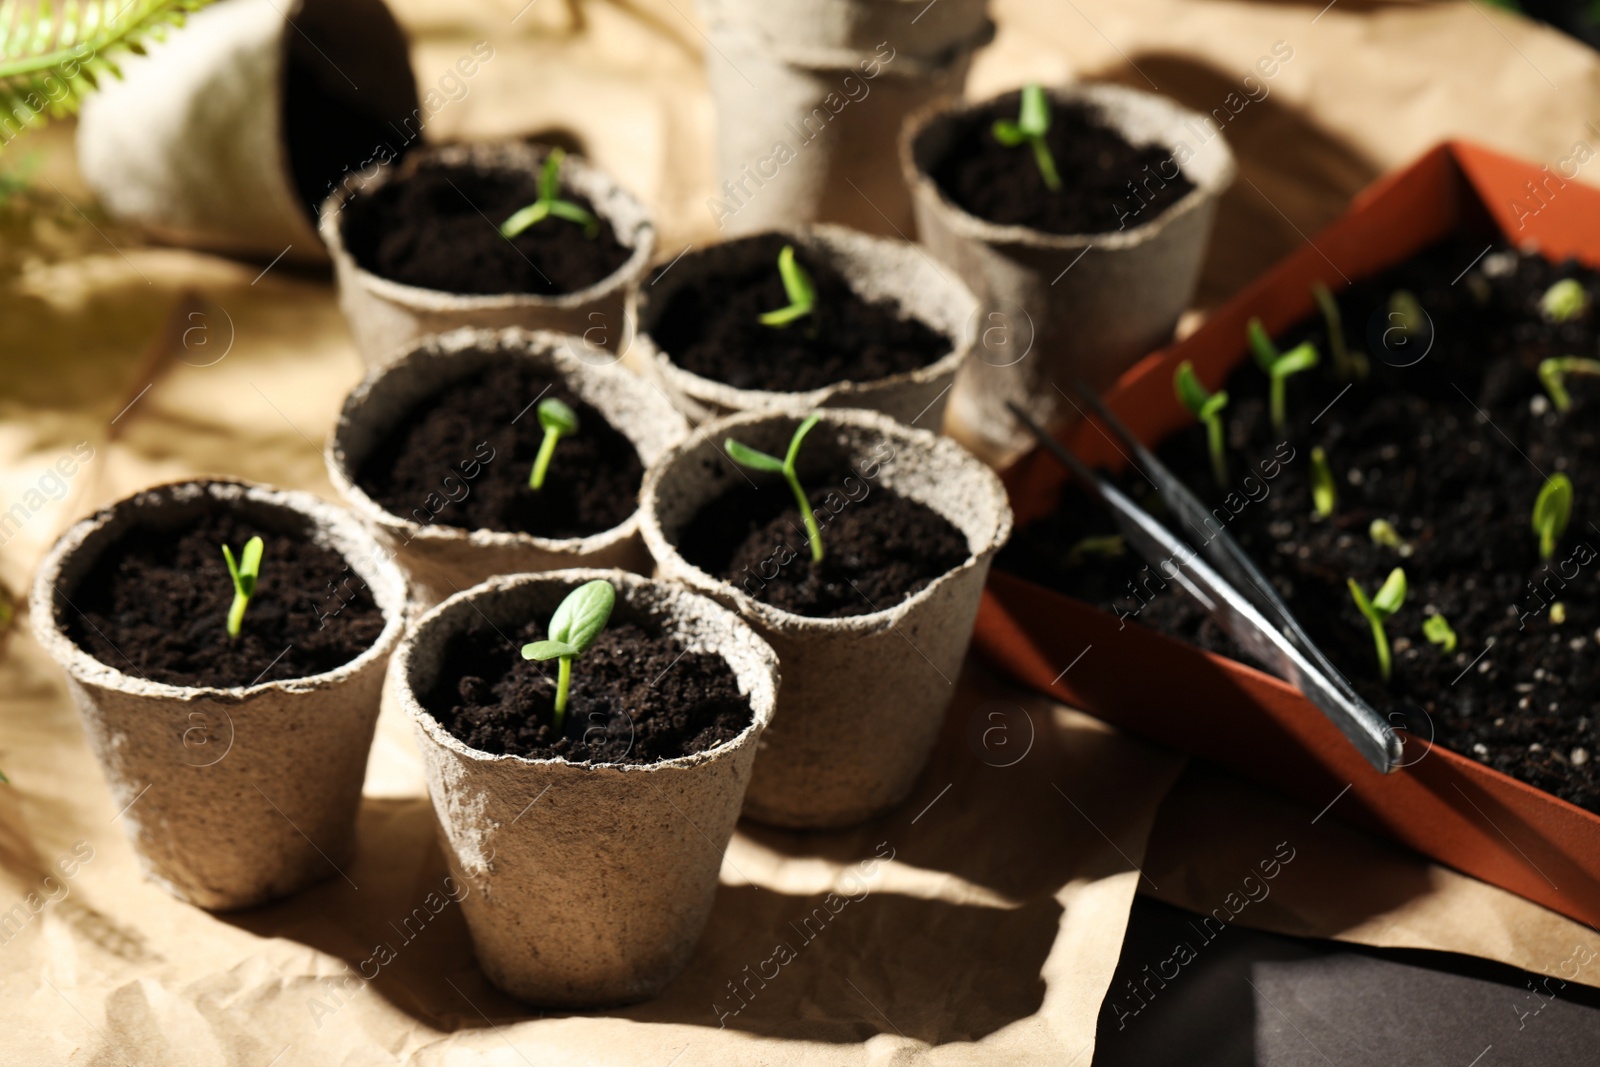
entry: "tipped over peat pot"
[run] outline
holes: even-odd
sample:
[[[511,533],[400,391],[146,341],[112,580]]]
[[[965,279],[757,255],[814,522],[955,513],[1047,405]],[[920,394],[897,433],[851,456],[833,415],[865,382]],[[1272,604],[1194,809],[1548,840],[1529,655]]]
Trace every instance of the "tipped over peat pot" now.
[[[889,237],[912,232],[911,198],[885,145],[892,144],[905,118],[937,98],[961,92],[974,51],[994,37],[984,0],[946,0],[934,5],[904,0],[700,0],[707,33],[706,67],[716,113],[718,189],[706,206],[718,229],[732,236],[826,221]]]
[[[1405,767],[1388,776],[1378,775],[1296,689],[1228,655],[1219,634],[1156,582],[1130,601],[1116,559],[1097,566],[1103,589],[1061,582],[1090,603],[996,570],[980,614],[978,646],[1016,677],[1124,727],[1204,757],[1323,808],[1338,797],[1335,813],[1465,872],[1585,922],[1600,923],[1600,801],[1588,738],[1600,716],[1593,685],[1597,627],[1592,568],[1596,485],[1592,471],[1594,380],[1568,379],[1573,408],[1559,412],[1541,387],[1536,364],[1549,355],[1595,355],[1600,256],[1600,193],[1476,146],[1450,141],[1360,195],[1347,214],[1235,298],[1186,341],[1153,355],[1124,376],[1106,400],[1142,439],[1161,448],[1252,552],[1357,688],[1408,731]],[[1065,558],[1081,534],[1064,474],[1037,452],[1006,473],[1024,527],[1006,564],[1038,578],[1051,570],[1043,545]],[[1245,329],[1253,316],[1280,342],[1313,339],[1325,366],[1290,380],[1288,455],[1272,445],[1259,383],[1250,384]],[[1190,417],[1174,396],[1173,375],[1185,359],[1211,387],[1229,382],[1233,494],[1217,491]],[[1368,593],[1397,565],[1412,575],[1409,601],[1386,625],[1394,656],[1393,683],[1381,683],[1372,636],[1343,583],[1355,578]],[[1528,518],[1542,483],[1564,467],[1578,487],[1571,527],[1545,562]],[[1310,288],[1319,282],[1337,294],[1345,343],[1368,359],[1370,375],[1349,388],[1320,373],[1332,362],[1329,329]],[[1589,306],[1570,323],[1546,322],[1538,307],[1543,287],[1564,276],[1578,280]],[[1324,445],[1338,498],[1331,519],[1310,522],[1309,450]],[[1080,427],[1062,439],[1088,462],[1118,470],[1122,461],[1093,427]],[[1458,646],[1448,651],[1425,636],[1421,623],[1436,612],[1456,630]],[[1398,286],[1413,294],[1425,331],[1403,339],[1394,328],[1417,315],[1392,298]],[[1394,527],[1379,539],[1368,528],[1375,518]],[[1555,192],[1533,201],[1531,187]]]
[[[987,455],[1012,454],[1028,441],[1005,405],[1013,400],[1046,425],[1058,419],[1066,405],[1058,391],[1078,376],[1101,388],[1135,360],[1167,341],[1195,290],[1219,199],[1233,180],[1236,165],[1222,135],[1202,139],[1208,119],[1157,95],[1112,85],[1082,84],[1047,91],[1052,120],[1046,136],[1063,188],[1048,190],[1028,146],[1000,146],[990,129],[997,119],[1016,120],[1020,101],[1015,91],[981,103],[937,103],[908,120],[900,137],[901,168],[915,204],[919,241],[973,290],[984,307],[985,341],[964,368],[951,400],[954,429]]]
[[[570,338],[546,332],[462,329],[420,340],[391,363],[376,368],[348,395],[327,451],[330,480],[359,518],[397,555],[419,603],[430,605],[493,575],[579,566],[648,570],[651,561],[639,534],[638,494],[646,466],[689,431],[686,421],[659,392],[619,365],[586,363],[594,354]],[[569,404],[580,421],[576,432],[559,437],[540,490],[529,487],[531,470],[544,438],[538,404],[547,399]]]
[[[85,179],[111,217],[140,225],[162,241],[224,253],[314,263],[327,261],[316,231],[317,208],[345,175],[400,155],[420,139],[422,127],[440,97],[435,92],[419,103],[405,35],[382,0],[232,0],[189,14],[184,25],[143,54],[118,57],[122,78],[104,78],[84,102],[77,132],[77,161]],[[494,55],[483,43],[464,55],[457,66],[466,77]]]
[[[550,147],[510,141],[422,148],[367,175],[355,174],[323,204],[318,228],[334,262],[341,308],[368,365],[381,365],[420,337],[461,327],[542,329],[575,335],[594,348],[620,352],[626,340],[625,300],[628,289],[643,275],[654,248],[655,230],[643,206],[609,176],[579,158],[567,156],[559,162],[559,197],[593,215],[595,227],[549,215],[507,240],[498,227],[540,198],[540,180]]]
[[[672,585],[614,571],[571,570],[498,577],[452,597],[422,617],[394,656],[393,690],[415,725],[445,855],[470,891],[462,905],[480,965],[498,988],[534,1004],[592,1008],[655,996],[686,965],[710,914],[723,856],[737,820],[761,734],[773,713],[779,674],[775,654],[742,620],[708,599]],[[564,733],[551,730],[554,664],[522,660],[516,644],[543,638],[552,613],[573,588],[599,578],[613,583],[617,599],[606,631],[574,665]]]
[[[42,562],[33,586],[30,611],[35,637],[63,669],[124,826],[147,874],[179,898],[210,910],[257,906],[341,873],[352,851],[356,814],[386,666],[404,624],[405,580],[377,543],[345,512],[307,494],[230,481],[210,480],[161,485],[122,500],[69,529]],[[266,541],[259,581],[236,639],[227,635],[227,616],[235,592],[220,547],[228,543],[236,554],[257,534]]]
[[[635,292],[633,317],[638,333],[628,358],[695,421],[734,411],[780,412],[801,417],[823,406],[873,409],[922,428],[939,429],[950,389],[975,342],[978,306],[970,292],[907,242],[866,236],[841,227],[821,225],[793,231],[759,234],[688,252]],[[765,326],[759,316],[789,303],[777,261],[784,245],[793,246],[797,262],[817,287],[814,312],[783,326]]]
[[[647,473],[642,496],[642,532],[661,574],[737,609],[777,651],[786,678],[773,724],[763,740],[744,813],[764,822],[796,829],[848,826],[884,812],[906,797],[931,752],[972,634],[973,619],[991,560],[1011,531],[1011,512],[998,477],[952,441],[867,411],[827,408],[802,444],[797,467],[825,544],[823,562],[813,563],[796,500],[782,480],[735,466],[723,453],[724,438],[782,457],[800,420],[786,415],[743,414],[718,420],[667,452]]]

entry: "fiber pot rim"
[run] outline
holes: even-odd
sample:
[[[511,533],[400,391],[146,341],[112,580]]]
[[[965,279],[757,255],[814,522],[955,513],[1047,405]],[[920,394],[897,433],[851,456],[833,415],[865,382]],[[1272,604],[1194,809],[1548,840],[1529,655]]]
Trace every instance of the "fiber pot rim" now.
[[[571,568],[552,571],[496,576],[451,596],[422,615],[408,631],[391,659],[395,695],[407,715],[435,744],[476,763],[506,763],[533,766],[562,766],[599,772],[646,773],[654,770],[689,768],[716,759],[755,740],[770,723],[775,710],[780,677],[777,655],[744,619],[707,596],[685,586],[624,571],[593,568]],[[502,595],[528,585],[575,586],[601,578],[618,587],[619,599],[625,600],[644,590],[663,597],[656,616],[669,621],[680,614],[695,614],[725,633],[725,640],[710,649],[723,658],[740,683],[749,682],[750,723],[734,737],[700,752],[644,764],[568,760],[561,757],[532,758],[513,754],[492,754],[466,744],[444,727],[421,703],[411,685],[412,654],[421,635],[431,627],[445,625],[440,618],[481,597]],[[729,643],[743,647],[761,667],[746,677],[721,651]]]
[[[373,367],[345,399],[329,437],[324,459],[331,482],[356,514],[386,530],[406,536],[406,542],[464,543],[475,546],[526,547],[553,554],[586,555],[602,551],[631,537],[639,528],[641,509],[636,496],[634,510],[620,524],[579,538],[547,538],[519,531],[504,531],[418,523],[390,512],[366,493],[350,469],[343,436],[382,378],[439,350],[447,359],[479,352],[548,362],[558,376],[569,379],[591,373],[607,373],[606,369],[593,367],[574,354],[567,343],[576,339],[549,331],[512,327],[495,330],[463,327],[441,334],[424,336],[401,350],[401,354],[390,362]],[[609,364],[626,389],[638,384],[637,395],[648,404],[657,402],[645,396],[652,391],[647,383],[614,364]],[[662,417],[672,416],[680,425],[679,439],[688,434],[688,422],[664,397],[659,398]],[[629,439],[637,454],[640,444],[627,427],[617,425],[607,418],[608,425]],[[462,377],[475,369],[463,360]]]
[[[944,274],[952,295],[968,306],[961,325],[954,333],[909,310],[901,297],[894,298],[899,310],[934,330],[952,344],[949,352],[923,367],[864,381],[844,380],[799,392],[739,388],[683,368],[650,334],[665,302],[652,306],[651,295],[637,286],[630,295],[630,314],[635,326],[635,341],[652,370],[663,377],[668,388],[681,388],[694,400],[704,400],[739,411],[809,412],[839,397],[870,399],[874,393],[906,385],[928,385],[957,372],[976,344],[979,302],[962,279]],[[853,245],[862,252],[897,257],[906,262],[927,258],[914,243],[865,234],[847,227],[826,223],[816,223],[802,226],[774,228],[746,234],[699,249],[703,255],[730,244],[775,235],[834,261],[839,248]]]
[[[344,510],[304,491],[282,489],[237,478],[203,477],[159,483],[123,497],[80,520],[62,534],[40,564],[31,589],[29,611],[34,635],[46,652],[76,680],[103,688],[150,698],[191,701],[207,699],[238,703],[267,692],[297,693],[323,689],[343,681],[391,653],[405,628],[407,583],[395,562],[362,525]],[[376,570],[364,576],[384,617],[385,626],[373,643],[348,662],[317,674],[240,686],[183,686],[136,677],[99,660],[74,642],[57,620],[54,601],[60,573],[69,559],[92,537],[105,528],[120,511],[149,496],[188,493],[229,501],[250,501],[298,513],[316,528],[333,533],[337,539],[368,550],[363,562]],[[355,574],[361,571],[343,548],[330,544]],[[182,501],[167,500],[165,506]]]
[[[347,265],[353,277],[375,295],[402,306],[437,312],[492,311],[534,308],[573,310],[632,287],[647,267],[654,250],[656,227],[642,204],[616,180],[578,155],[568,154],[563,162],[564,178],[591,201],[596,214],[611,224],[619,242],[633,249],[628,259],[609,275],[590,286],[570,293],[551,295],[517,293],[462,294],[405,284],[382,276],[361,265],[345,245],[342,222],[345,205],[359,192],[375,191],[390,182],[410,175],[425,162],[536,175],[550,147],[509,140],[419,147],[407,153],[398,163],[392,159],[379,164],[371,178],[353,171],[321,205],[316,226],[333,262]]]
[[[907,118],[899,134],[898,145],[902,175],[916,198],[925,198],[941,210],[947,225],[961,237],[990,245],[1018,245],[1060,251],[1096,246],[1108,250],[1122,250],[1152,241],[1177,219],[1198,209],[1206,201],[1220,196],[1237,176],[1237,164],[1225,138],[1219,134],[1205,145],[1215,146],[1221,155],[1209,174],[1196,172],[1187,163],[1179,167],[1196,187],[1151,219],[1125,230],[1080,234],[1057,234],[1020,225],[1003,225],[977,217],[953,202],[917,161],[917,142],[938,121],[984,109],[1005,92],[979,100],[965,101],[948,98],[937,100]],[[1163,126],[1204,117],[1167,97],[1110,83],[1076,81],[1045,88],[1053,105],[1085,102],[1096,108],[1118,134],[1136,144],[1107,110],[1107,104],[1122,103],[1166,114]],[[1172,148],[1171,142],[1160,137],[1142,142]]]
[[[666,471],[684,461],[702,436],[713,443],[725,432],[744,426],[797,419],[785,412],[738,412],[703,424],[700,431],[670,448],[647,470],[641,492],[641,529],[646,544],[659,566],[669,561],[682,571],[681,581],[699,593],[727,596],[740,616],[748,615],[774,631],[791,633],[853,631],[873,633],[896,627],[903,618],[943,588],[999,551],[1009,538],[1013,524],[1013,514],[1004,485],[994,470],[947,437],[904,425],[884,414],[862,409],[830,408],[818,410],[823,425],[830,423],[881,434],[917,451],[941,451],[972,471],[996,516],[992,531],[978,548],[969,547],[968,558],[897,604],[865,614],[835,618],[801,615],[756,600],[735,584],[716,577],[686,561],[660,525],[656,505]],[[946,514],[929,502],[934,511]]]

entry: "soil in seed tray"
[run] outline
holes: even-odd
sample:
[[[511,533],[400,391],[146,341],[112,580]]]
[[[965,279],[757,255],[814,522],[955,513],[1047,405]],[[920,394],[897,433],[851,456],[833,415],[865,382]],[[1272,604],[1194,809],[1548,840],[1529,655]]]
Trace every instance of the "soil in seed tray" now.
[[[834,267],[797,246],[795,258],[815,283],[816,303],[812,313],[781,328],[761,324],[760,315],[790,305],[776,263],[785,241],[779,236],[767,235],[740,242],[754,247],[747,265],[702,278],[674,292],[652,332],[655,341],[677,365],[700,376],[739,388],[799,393],[843,381],[866,382],[912,371],[936,362],[951,351],[948,339],[920,320],[906,316],[890,301],[865,302]]]
[[[497,229],[509,216],[538,199],[538,175],[435,164],[422,166],[409,176],[353,196],[344,208],[344,237],[347,248],[361,267],[396,282],[456,294],[509,294],[556,295],[576,292],[596,284],[619,270],[631,254],[603,217],[593,238],[585,236],[584,226],[549,216],[508,240]],[[593,213],[595,207],[584,197],[563,186],[559,196]]]
[[[573,665],[568,706],[560,735],[553,728],[558,663],[529,661],[520,656],[521,645],[546,638],[542,625],[531,622],[503,635],[485,623],[456,634],[448,641],[443,661],[448,669],[424,700],[427,710],[452,734],[470,747],[494,754],[613,763],[646,764],[704,751],[734,738],[751,724],[752,712],[731,668],[718,654],[685,651],[677,640],[626,622],[608,627]]]
[[[1268,416],[1265,377],[1248,358],[1228,380],[1229,482],[1216,484],[1200,426],[1184,428],[1162,444],[1157,453],[1206,501],[1277,587],[1310,634],[1379,712],[1403,712],[1413,732],[1588,809],[1599,813],[1600,625],[1600,377],[1569,376],[1570,410],[1557,412],[1537,378],[1538,361],[1554,355],[1600,356],[1600,274],[1498,246],[1481,257],[1490,239],[1465,235],[1433,247],[1373,280],[1359,282],[1337,298],[1347,337],[1368,354],[1371,374],[1348,390],[1333,368],[1321,317],[1305,320],[1278,339],[1280,350],[1307,338],[1320,348],[1322,365],[1289,381],[1287,435],[1275,435]],[[1212,651],[1246,659],[1194,602],[1129,553],[1109,557],[1094,550],[1113,529],[1099,507],[1071,488],[1053,515],[1022,530],[996,564]],[[1410,594],[1386,627],[1395,658],[1391,682],[1381,681],[1374,642],[1345,585],[1353,577],[1370,595],[1395,566],[1405,569]],[[1546,475],[1561,471],[1574,482],[1573,518],[1550,561],[1541,559],[1529,516]],[[1389,299],[1400,288],[1415,294],[1433,325],[1406,343],[1428,350],[1422,361],[1400,368],[1418,352],[1390,333]],[[1541,317],[1538,299],[1554,281],[1571,277],[1581,282],[1590,304],[1576,320],[1556,324]],[[1339,492],[1332,519],[1316,519],[1309,490],[1310,449],[1323,446]],[[1424,637],[1423,620],[1440,613],[1459,637],[1453,653]],[[1377,544],[1368,530],[1376,518],[1390,522],[1405,546]],[[1118,482],[1137,499],[1150,496],[1148,484],[1131,472]]]
[[[506,359],[444,387],[409,410],[372,452],[357,474],[358,485],[387,511],[420,523],[524,533],[551,538],[585,537],[618,526],[635,511],[644,467],[631,441],[556,378],[544,374],[523,360]],[[532,467],[544,435],[534,404],[544,398],[557,398],[572,407],[579,419],[579,432],[560,438],[540,490],[528,486]]]
[[[739,587],[758,600],[801,616],[842,618],[870,613],[897,605],[970,558],[967,538],[939,513],[882,485],[869,486],[849,472],[812,479],[808,497],[820,527],[825,551],[823,561],[813,562],[802,516],[786,483],[732,487],[699,511],[682,534],[678,548],[688,562]],[[850,499],[839,486],[850,487],[860,499]]]
[[[1174,162],[1170,150],[1159,145],[1133,146],[1103,121],[1096,108],[1082,104],[1054,105],[1045,138],[1061,180],[1061,189],[1052,191],[1045,183],[1030,145],[1008,147],[995,139],[992,129],[995,120],[1017,120],[1021,93],[1013,92],[969,113],[940,120],[956,124],[949,150],[930,167],[930,176],[951,201],[970,214],[1000,225],[1016,225],[1054,234],[1099,234],[1148,223],[1195,188]]]
[[[134,528],[104,552],[72,594],[72,605],[61,608],[58,617],[72,640],[98,660],[129,675],[178,686],[229,687],[308,677],[330,671],[355,659],[377,640],[386,624],[379,606],[339,553],[302,537],[263,527],[219,502],[187,526],[174,530]],[[220,547],[226,543],[238,557],[249,537],[261,535],[265,547],[256,588],[245,613],[239,638],[230,640],[225,625],[235,591]]]

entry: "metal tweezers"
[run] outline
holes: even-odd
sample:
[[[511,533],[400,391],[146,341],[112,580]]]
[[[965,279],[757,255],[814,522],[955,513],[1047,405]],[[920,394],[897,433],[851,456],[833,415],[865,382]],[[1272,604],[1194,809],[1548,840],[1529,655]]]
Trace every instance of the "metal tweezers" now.
[[[1401,765],[1403,742],[1388,722],[1366,703],[1307,635],[1274,588],[1225,528],[1190,543],[1175,536],[1166,526],[1093,471],[1045,431],[1015,403],[1007,403],[1013,413],[1055,458],[1065,465],[1088,490],[1104,501],[1127,542],[1165,579],[1173,580],[1203,605],[1216,622],[1248,652],[1298,689],[1316,705],[1378,771],[1389,774]],[[1199,532],[1214,518],[1205,506],[1138,440],[1087,386],[1076,382],[1074,389],[1126,448],[1179,524]]]

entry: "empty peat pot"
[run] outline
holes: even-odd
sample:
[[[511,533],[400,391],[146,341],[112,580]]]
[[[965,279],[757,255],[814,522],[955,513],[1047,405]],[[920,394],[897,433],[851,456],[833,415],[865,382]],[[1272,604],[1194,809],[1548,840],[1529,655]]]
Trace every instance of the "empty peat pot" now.
[[[122,77],[103,77],[84,101],[77,133],[77,161],[86,181],[111,217],[140,225],[163,241],[226,253],[316,263],[327,261],[316,233],[316,210],[346,174],[399,155],[417,141],[438,94],[430,93],[430,111],[420,106],[405,36],[382,0],[234,0],[187,14],[183,27],[170,29],[166,40],[148,43],[148,54],[118,57]],[[461,58],[458,70],[468,78],[494,52],[476,49]]]
[[[1159,96],[1114,85],[1082,84],[1049,90],[1050,144],[1063,189],[1048,191],[1029,146],[1000,147],[990,131],[994,121],[1018,118],[1017,92],[979,103],[937,103],[908,121],[900,137],[901,166],[914,199],[919,240],[973,290],[984,307],[984,340],[965,367],[951,399],[952,431],[989,456],[1002,457],[1032,442],[1004,405],[1013,400],[1044,424],[1055,421],[1066,406],[1062,393],[1076,377],[1104,388],[1137,359],[1168,340],[1197,283],[1219,199],[1236,175],[1233,154],[1211,120]]]
[[[647,465],[688,432],[687,423],[658,390],[617,364],[588,364],[592,353],[573,338],[544,332],[463,329],[418,341],[393,362],[374,369],[347,398],[326,453],[330,478],[342,498],[396,556],[411,580],[412,597],[427,606],[494,575],[585,566],[647,570],[651,561],[639,534],[637,495]],[[557,440],[540,490],[530,488],[530,476],[544,438],[539,403],[553,398],[572,406],[580,421],[576,431]]]
[[[635,292],[633,319],[639,331],[628,357],[641,372],[653,376],[694,421],[736,411],[780,412],[800,417],[823,406],[875,409],[903,422],[937,430],[955,376],[974,346],[978,305],[969,290],[908,242],[867,236],[839,226],[819,225],[740,238],[687,253]],[[788,303],[777,259],[786,244],[817,288],[813,312],[779,327],[763,324],[759,317]]]
[[[574,156],[558,160],[559,199],[592,215],[593,227],[551,214],[507,240],[498,228],[541,198],[541,176],[552,148],[510,141],[423,148],[367,174],[354,175],[322,205],[319,229],[335,265],[340,305],[366,362],[381,365],[418,337],[463,326],[544,329],[580,336],[592,347],[620,352],[628,332],[624,316],[626,292],[644,272],[654,249],[655,230],[643,206],[608,175]]]
[[[45,557],[33,585],[30,612],[36,638],[62,667],[130,840],[148,876],[182,899],[215,911],[263,904],[340,873],[352,850],[356,814],[387,661],[404,628],[405,579],[372,537],[342,510],[306,494],[239,482],[208,480],[164,485],[135,494],[72,526]],[[228,542],[237,557],[252,532],[265,540],[259,580],[235,639],[226,634],[233,587],[220,547]]]
[[[889,810],[910,792],[932,749],[971,638],[982,588],[993,557],[1009,536],[1013,517],[996,474],[950,440],[865,410],[827,409],[801,445],[797,468],[819,528],[825,559],[815,564],[791,489],[776,475],[739,468],[723,454],[725,437],[770,455],[784,456],[799,421],[788,415],[743,414],[718,420],[667,452],[647,473],[643,493],[643,534],[662,575],[733,606],[777,650],[785,679],[776,716],[762,743],[744,813],[767,823],[800,829],[848,826]]]
[[[994,30],[979,2],[944,0],[919,17],[910,3],[768,4],[713,0],[703,5],[707,23],[706,70],[716,114],[717,190],[705,204],[719,230],[734,235],[818,222],[836,223],[887,236],[911,233],[912,206],[892,152],[888,151],[905,119],[934,100],[961,92],[975,49],[991,41]]]
[[[534,1004],[587,1007],[638,1001],[657,994],[687,963],[710,915],[722,859],[739,814],[760,735],[772,716],[778,682],[776,654],[741,619],[710,600],[674,585],[616,571],[569,570],[497,577],[447,600],[421,618],[395,655],[391,677],[394,692],[416,727],[443,847],[453,870],[469,889],[463,909],[480,964],[495,985]],[[515,641],[534,636],[573,589],[600,578],[612,583],[617,598],[604,634],[572,666],[572,701],[561,743],[575,755],[589,752],[589,730],[598,731],[599,759],[538,758],[470,746],[457,733],[480,728],[487,743],[504,749],[532,730],[528,708],[551,691],[527,685],[536,667],[554,676],[557,664],[522,661]],[[655,700],[651,713],[667,710],[691,720],[708,710],[698,684],[714,669],[721,704],[738,703],[737,729],[726,729],[717,743],[672,757],[639,762],[635,744],[658,744],[660,718],[636,720],[632,699]],[[497,656],[503,685],[521,684],[532,699],[516,708],[513,732],[479,708],[457,718],[454,731],[441,721],[496,683],[481,661]],[[584,689],[602,675],[639,685],[599,716],[584,710]],[[642,635],[682,646],[675,660],[658,644],[641,650]],[[637,628],[610,650],[600,647],[610,634]],[[694,672],[690,684],[678,685],[682,671]]]

